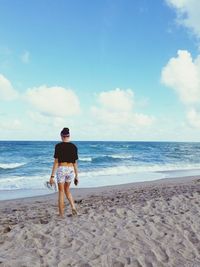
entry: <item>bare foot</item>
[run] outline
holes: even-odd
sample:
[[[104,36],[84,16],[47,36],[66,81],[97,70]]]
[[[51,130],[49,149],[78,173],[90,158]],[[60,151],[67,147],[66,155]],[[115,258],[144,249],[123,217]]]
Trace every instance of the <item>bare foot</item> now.
[[[64,218],[64,214],[58,214],[58,218],[63,219]]]
[[[74,215],[78,215],[78,213],[75,207],[74,209],[73,207],[72,212],[73,217]]]

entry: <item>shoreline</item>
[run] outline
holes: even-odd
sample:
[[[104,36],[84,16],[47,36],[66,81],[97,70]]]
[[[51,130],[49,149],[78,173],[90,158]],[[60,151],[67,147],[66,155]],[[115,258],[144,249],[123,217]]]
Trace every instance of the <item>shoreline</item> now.
[[[70,189],[74,197],[78,196],[80,197],[84,197],[93,194],[103,193],[111,190],[111,191],[120,189],[121,190],[125,189],[125,190],[130,188],[128,187],[147,187],[153,185],[163,185],[172,183],[179,184],[179,183],[192,182],[193,180],[200,179],[200,175],[195,175],[197,176],[189,175],[191,176],[177,177],[163,178],[155,180],[136,182],[127,183],[121,184],[111,185],[92,187],[87,187],[81,188],[77,187],[73,187]],[[26,200],[28,201],[46,198],[51,199],[49,198],[54,198],[54,196],[59,192],[51,192],[50,190],[46,189],[38,189],[38,191],[45,192],[46,190],[45,194],[34,195],[30,196],[20,197],[9,199],[0,199],[0,207],[2,202],[17,201]],[[31,191],[32,192],[36,192],[37,190],[35,189],[19,189],[15,190],[1,190],[0,193],[5,193],[3,194],[11,193],[15,194],[17,190],[19,193],[20,191],[27,192]]]
[[[136,186],[134,187],[143,186],[147,186],[151,184],[159,184],[177,183],[188,182],[191,178],[191,180],[196,178],[200,179],[200,175],[187,175],[189,176],[179,177],[180,176],[174,177],[164,178],[146,181],[139,181],[127,183],[117,184],[111,185],[107,185],[92,187],[76,187],[73,185],[74,186],[70,189],[73,194],[85,194],[101,193],[110,189],[112,190],[119,189],[128,189],[129,186]],[[48,197],[58,193],[47,189],[16,189],[14,190],[0,190],[0,193],[5,195],[10,194],[19,195],[19,197],[17,197],[1,199],[1,195],[0,198],[0,203],[6,201],[15,201],[19,200],[39,198]],[[26,191],[27,196],[20,196],[20,193],[25,193]],[[34,194],[37,192],[36,196]]]
[[[69,204],[65,200],[65,214],[63,219],[58,217],[57,198],[57,193],[49,195],[25,198],[21,199],[0,201],[0,263],[2,267],[20,266],[35,267],[55,266],[64,267],[91,267],[95,266],[116,267],[150,267],[175,267],[179,266],[186,267],[200,266],[200,176],[189,176],[180,178],[167,178],[153,181],[132,183],[127,184],[94,188],[71,188],[78,212],[78,216],[72,216]]]

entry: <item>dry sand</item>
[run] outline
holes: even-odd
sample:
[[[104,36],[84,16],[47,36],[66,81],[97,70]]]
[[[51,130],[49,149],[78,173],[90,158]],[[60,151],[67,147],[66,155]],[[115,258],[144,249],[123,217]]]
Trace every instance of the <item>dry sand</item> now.
[[[187,177],[185,178],[167,179],[150,182],[105,187],[93,189],[73,189],[72,192],[79,212],[78,216],[72,217],[69,205],[66,200],[65,213],[65,219],[60,219],[57,215],[57,194],[17,200],[0,201],[0,266],[25,267],[39,266],[62,267],[74,266],[81,267],[121,267],[126,266],[139,267],[200,267],[200,182],[199,177]]]

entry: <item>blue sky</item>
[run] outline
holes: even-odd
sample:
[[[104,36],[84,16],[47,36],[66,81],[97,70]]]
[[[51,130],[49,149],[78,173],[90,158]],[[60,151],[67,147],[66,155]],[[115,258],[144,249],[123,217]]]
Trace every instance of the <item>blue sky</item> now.
[[[79,140],[145,140],[200,141],[200,66],[199,52],[200,22],[197,15],[200,10],[199,0],[179,0],[130,0],[60,1],[44,1],[0,0],[0,140],[58,140],[60,129],[67,126],[71,129],[72,139]]]

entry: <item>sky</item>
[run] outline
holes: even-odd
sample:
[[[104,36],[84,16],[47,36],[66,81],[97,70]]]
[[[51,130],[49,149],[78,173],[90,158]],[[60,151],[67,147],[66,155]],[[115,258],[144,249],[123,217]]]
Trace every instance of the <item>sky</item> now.
[[[72,1],[66,0],[28,0],[0,0],[0,140],[59,140],[61,128],[69,126],[72,140],[155,141],[200,141],[200,0],[76,0]]]

